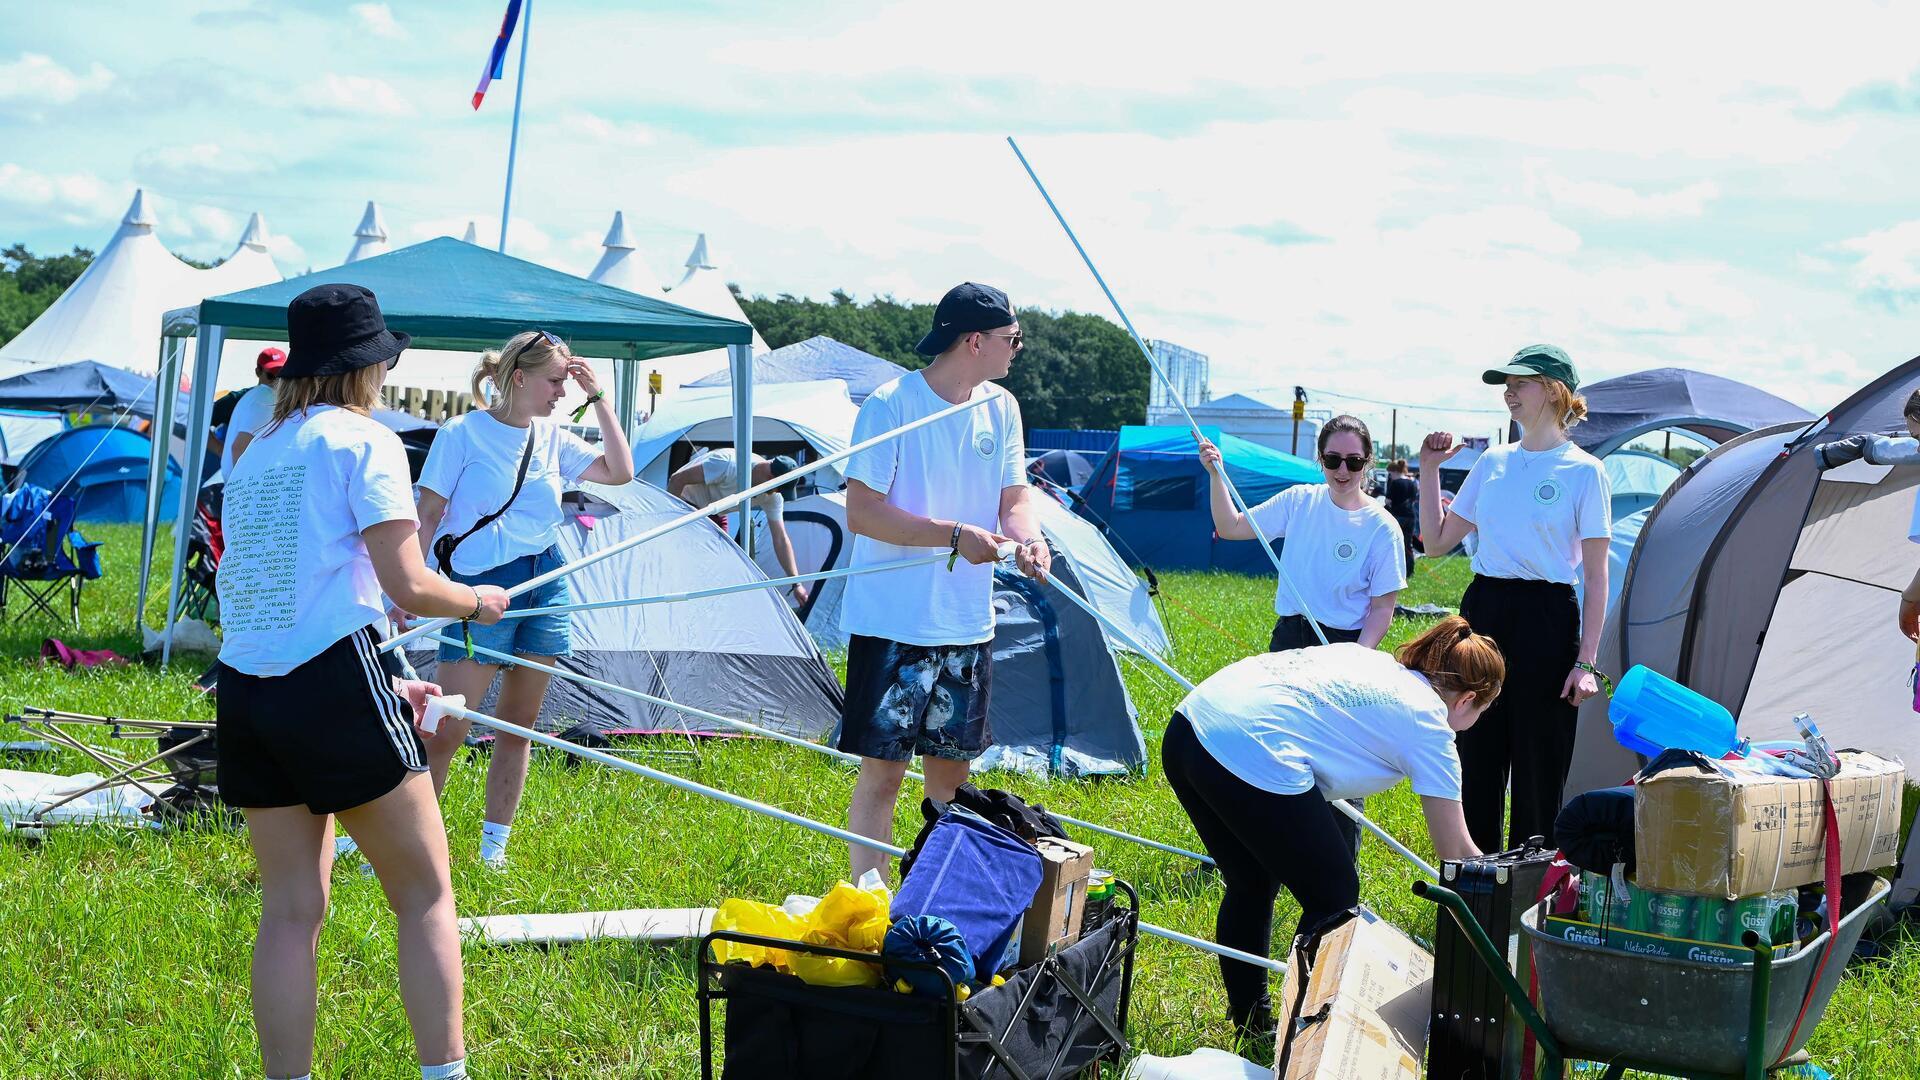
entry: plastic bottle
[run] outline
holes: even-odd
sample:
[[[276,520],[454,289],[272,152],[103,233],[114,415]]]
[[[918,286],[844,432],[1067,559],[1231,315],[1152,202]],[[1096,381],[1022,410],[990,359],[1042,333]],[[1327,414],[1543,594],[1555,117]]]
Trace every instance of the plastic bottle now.
[[[1734,719],[1726,707],[1642,665],[1636,665],[1623,676],[1609,704],[1609,716],[1618,742],[1637,753],[1653,758],[1666,749],[1695,750],[1714,758],[1723,757],[1738,745]]]

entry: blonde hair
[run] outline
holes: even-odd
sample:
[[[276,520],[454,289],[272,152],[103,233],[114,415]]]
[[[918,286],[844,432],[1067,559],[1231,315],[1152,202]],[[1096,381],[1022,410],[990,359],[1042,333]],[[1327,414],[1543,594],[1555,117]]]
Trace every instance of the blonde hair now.
[[[1401,664],[1426,676],[1436,691],[1457,694],[1472,692],[1479,706],[1490,705],[1500,694],[1505,674],[1504,658],[1498,645],[1489,637],[1475,633],[1464,617],[1446,616],[1424,633],[1400,647],[1395,657]]]
[[[544,331],[523,331],[512,337],[498,350],[490,350],[483,354],[472,375],[471,388],[475,401],[511,410],[514,391],[513,375],[520,371],[536,371],[544,368],[557,358],[565,358],[564,348]],[[483,385],[490,380],[495,388],[495,396],[490,402]]]
[[[1588,414],[1587,402],[1585,398],[1556,379],[1542,377],[1540,381],[1545,384],[1548,396],[1563,429],[1570,429],[1585,419]]]
[[[367,416],[376,405],[389,366],[384,362],[375,362],[344,373],[304,377],[281,377],[274,380],[275,401],[271,422],[260,432],[261,436],[270,433],[291,416],[321,405],[335,406]]]

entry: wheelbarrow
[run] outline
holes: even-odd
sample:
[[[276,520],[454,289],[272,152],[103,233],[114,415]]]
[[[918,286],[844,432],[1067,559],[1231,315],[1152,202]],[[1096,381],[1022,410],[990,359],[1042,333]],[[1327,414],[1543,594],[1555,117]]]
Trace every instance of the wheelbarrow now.
[[[1539,1045],[1545,1077],[1562,1078],[1567,1059],[1607,1064],[1606,1080],[1616,1080],[1628,1069],[1694,1080],[1760,1080],[1800,1050],[1817,1024],[1866,925],[1867,916],[1891,891],[1885,881],[1873,876],[1866,896],[1848,908],[1838,925],[1781,957],[1749,929],[1741,943],[1753,951],[1753,963],[1736,965],[1641,955],[1563,939],[1544,933],[1538,925],[1544,905],[1536,905],[1521,916],[1540,990],[1538,1009],[1458,894],[1431,882],[1415,881],[1413,891],[1452,914]]]

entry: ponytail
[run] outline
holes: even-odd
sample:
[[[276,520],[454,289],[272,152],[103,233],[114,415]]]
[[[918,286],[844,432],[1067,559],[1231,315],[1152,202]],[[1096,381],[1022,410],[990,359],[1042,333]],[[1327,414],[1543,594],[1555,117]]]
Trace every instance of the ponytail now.
[[[471,375],[471,387],[473,399],[479,407],[486,408],[490,403],[490,398],[485,389],[485,385],[490,379],[498,383],[496,376],[500,360],[500,353],[495,350],[486,350]]]
[[[1465,619],[1455,615],[1445,617],[1419,636],[1401,646],[1395,656],[1402,665],[1425,676],[1437,691],[1453,694],[1473,693],[1477,704],[1484,706],[1492,703],[1500,693],[1505,675],[1505,662],[1499,647],[1491,638],[1475,633]]]
[[[541,331],[525,331],[512,337],[498,350],[489,350],[483,354],[471,377],[471,387],[475,401],[490,407],[496,405],[510,410],[514,391],[513,375],[518,371],[542,369],[564,354],[556,339]],[[485,391],[485,382],[493,383],[494,393],[490,402]]]

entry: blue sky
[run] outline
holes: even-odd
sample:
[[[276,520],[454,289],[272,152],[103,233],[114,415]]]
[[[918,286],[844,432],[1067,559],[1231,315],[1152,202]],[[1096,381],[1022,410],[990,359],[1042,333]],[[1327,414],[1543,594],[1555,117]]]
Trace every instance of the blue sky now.
[[[1211,354],[1216,394],[1293,386],[1433,405],[1432,422],[1481,423],[1439,410],[1499,405],[1475,373],[1520,345],[1546,339],[1568,348],[1589,380],[1669,363],[1745,379],[1817,411],[1916,351],[1920,272],[1918,12],[1870,4],[1780,9],[1616,5],[1599,14],[1547,5],[1375,6],[1292,12],[1265,5],[914,3],[658,4],[536,0],[510,251],[578,273],[591,267],[613,211],[622,210],[656,276],[671,282],[696,232],[705,231],[729,278],[751,292],[823,295],[835,288],[928,300],[961,278],[1002,283],[1020,304],[1108,311],[1000,137],[1017,135],[1142,330]],[[104,243],[136,186],[147,187],[171,247],[204,258],[230,250],[249,211],[265,214],[287,274],[342,259],[365,201],[379,201],[395,243],[496,226],[514,82],[497,83],[478,114],[467,103],[504,3],[198,0],[144,5],[71,1],[14,7],[0,45],[0,238],[45,250]]]

